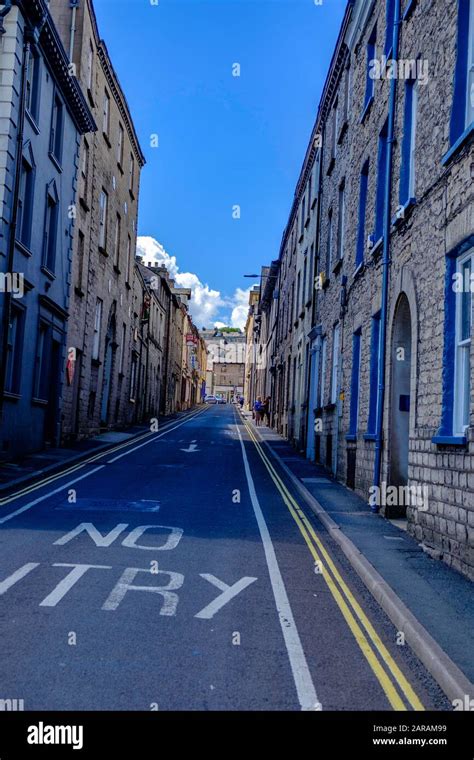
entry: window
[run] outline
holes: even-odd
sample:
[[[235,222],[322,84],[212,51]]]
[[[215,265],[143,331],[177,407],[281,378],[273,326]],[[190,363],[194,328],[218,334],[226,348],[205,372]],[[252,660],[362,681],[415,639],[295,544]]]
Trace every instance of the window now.
[[[457,144],[461,143],[465,132],[474,126],[474,0],[458,0],[458,21],[454,86],[450,126],[450,142],[451,148],[456,148]],[[444,163],[451,156],[451,149],[444,158]]]
[[[398,0],[386,0],[386,32],[385,41],[384,52],[387,57],[391,54],[393,45],[394,18],[395,8],[395,2]]]
[[[401,205],[407,204],[410,200],[415,198],[415,156],[418,86],[416,80],[409,80],[405,86],[405,96],[404,127],[402,147],[399,200]]]
[[[353,334],[352,355],[351,391],[350,402],[349,436],[356,436],[358,428],[359,395],[360,381],[360,368],[361,346],[361,330],[359,329]]]
[[[118,141],[117,148],[117,162],[120,168],[123,163],[124,141],[124,128],[120,123],[119,125]]]
[[[309,175],[308,184],[308,191],[307,189],[308,196],[307,194],[308,202],[307,214],[309,217],[311,207],[312,193],[312,170]]]
[[[327,339],[328,338],[324,337],[321,342],[321,363],[320,378],[320,382],[318,386],[317,403],[317,408],[321,408],[324,404],[325,398],[325,387],[326,371],[327,349]]]
[[[331,209],[328,216],[328,236],[327,240],[326,263],[326,272],[328,275],[330,270],[332,259],[333,234],[333,215]]]
[[[455,351],[454,394],[454,412],[453,431],[454,435],[464,436],[470,420],[470,404],[471,384],[470,380],[471,352],[472,314],[471,278],[473,271],[474,255],[471,251],[467,256],[460,259],[457,265],[457,273],[461,276],[462,288],[456,295]]]
[[[78,263],[77,278],[77,287],[82,291],[83,279],[84,266],[85,248],[85,237],[83,232],[79,229],[78,235],[77,258]]]
[[[387,138],[388,124],[386,122],[379,136],[378,147],[378,163],[377,186],[376,197],[375,220],[375,227],[374,234],[376,243],[383,236],[384,228],[385,194],[386,171],[387,161]]]
[[[350,111],[350,99],[351,77],[351,73],[350,62],[346,67],[345,87],[344,92],[344,106],[343,117],[345,122],[349,119]]]
[[[300,311],[301,288],[301,271],[299,271],[297,275],[297,282],[296,297],[295,310],[295,314],[294,316],[296,322],[298,318]]]
[[[53,273],[55,269],[56,255],[56,250],[58,239],[59,198],[57,192],[55,182],[48,185],[47,191],[46,212],[44,234],[43,264],[49,271]]]
[[[127,251],[126,278],[126,282],[129,283],[130,281],[131,259],[131,239],[130,235],[128,235],[127,244]]]
[[[359,210],[357,239],[356,258],[355,262],[356,268],[363,263],[366,240],[366,214],[368,187],[369,165],[369,161],[367,160],[362,169],[360,178]]]
[[[133,353],[132,356],[131,368],[130,383],[130,401],[135,402],[136,391],[137,369],[137,357],[135,353]]]
[[[102,317],[102,309],[103,303],[101,299],[97,298],[96,304],[94,324],[93,342],[92,351],[92,360],[99,360],[100,341],[100,337]]]
[[[89,45],[87,57],[86,80],[87,90],[88,88],[89,93],[92,93],[93,85],[93,69],[94,53],[94,49],[91,41],[89,41]]]
[[[314,282],[314,244],[312,244],[310,248],[309,270],[308,287],[307,302],[311,301],[313,296]]]
[[[339,202],[338,225],[338,259],[342,261],[344,254],[344,241],[345,219],[345,186],[344,182],[342,182],[339,189]]]
[[[103,104],[103,131],[104,135],[108,137],[109,133],[110,123],[110,97],[105,89],[104,93]]]
[[[370,358],[370,381],[369,385],[370,389],[369,410],[367,429],[367,434],[372,438],[376,431],[377,402],[379,389],[379,367],[380,345],[380,311],[372,319],[371,349]]]
[[[133,196],[134,188],[135,163],[135,161],[132,153],[130,156],[129,178],[129,190],[131,195]]]
[[[86,139],[84,139],[83,144],[81,160],[82,191],[82,197],[85,201],[87,199],[88,187],[89,157],[90,155],[89,145]]]
[[[35,170],[33,158],[31,153],[23,155],[22,159],[19,194],[18,198],[17,225],[17,238],[25,247],[29,248],[31,241],[32,219],[33,211],[34,189]]]
[[[38,120],[39,110],[39,94],[40,72],[40,58],[34,51],[30,49],[28,57],[26,77],[26,84],[25,103],[28,113],[32,116],[34,120]]]
[[[308,259],[307,254],[308,253],[307,249],[306,249],[304,257],[303,274],[301,307],[303,310],[305,303],[306,292],[307,276],[307,264],[308,266],[307,257]]]
[[[367,62],[366,85],[364,104],[364,115],[367,110],[374,97],[375,87],[375,83],[373,67],[373,62],[376,56],[376,49],[377,27],[375,26],[370,36],[367,46]]]
[[[116,220],[114,240],[114,266],[119,269],[120,257],[120,247],[121,225],[121,218],[119,214],[117,214]]]
[[[119,374],[123,375],[124,366],[125,348],[127,329],[126,323],[123,323],[122,330],[122,338],[121,343],[119,349],[120,353],[119,354]]]
[[[333,108],[332,136],[331,145],[331,157],[335,159],[339,126],[338,107],[338,99],[336,98]]]
[[[332,359],[331,388],[330,404],[337,404],[338,392],[338,385],[339,377],[338,379],[340,340],[340,325],[338,322],[333,329]]]
[[[59,163],[61,163],[62,156],[63,134],[64,110],[63,104],[59,96],[56,94],[54,99],[51,125],[50,142],[50,152]]]
[[[43,400],[48,398],[48,373],[50,341],[50,329],[45,323],[41,322],[39,326],[35,363],[34,397]]]
[[[5,391],[10,393],[19,394],[21,385],[21,368],[23,348],[24,326],[24,309],[12,304],[9,326],[7,347],[6,364]]]
[[[106,191],[102,189],[99,200],[99,248],[106,252],[107,242],[107,228],[108,206],[108,195]]]
[[[304,194],[303,196],[301,209],[300,230],[301,236],[304,232],[305,220],[305,209],[306,199]]]

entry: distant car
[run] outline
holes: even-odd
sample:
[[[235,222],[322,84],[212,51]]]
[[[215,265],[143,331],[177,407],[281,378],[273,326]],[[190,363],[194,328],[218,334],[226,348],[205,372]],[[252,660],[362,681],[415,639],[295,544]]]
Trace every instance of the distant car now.
[[[218,402],[218,398],[217,400],[216,396],[210,395],[206,395],[204,401],[205,399],[205,403],[212,404],[217,404]]]
[[[226,404],[227,402],[228,401],[224,398],[219,396],[217,398],[217,403],[220,404]]]

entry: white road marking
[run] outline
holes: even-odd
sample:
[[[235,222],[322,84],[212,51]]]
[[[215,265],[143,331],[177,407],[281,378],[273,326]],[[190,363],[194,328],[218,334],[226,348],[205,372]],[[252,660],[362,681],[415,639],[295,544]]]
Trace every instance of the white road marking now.
[[[113,569],[109,566],[101,566],[81,564],[58,563],[54,563],[53,567],[69,567],[73,568],[63,580],[59,582],[53,591],[41,602],[39,606],[48,607],[55,607],[82,576],[90,569]]]
[[[27,563],[9,576],[5,580],[0,583],[0,595],[5,593],[16,583],[28,574],[34,569],[39,566],[40,563]]]
[[[79,481],[90,476],[104,467],[106,465],[100,465],[91,470],[61,486],[58,488],[41,496],[25,505],[12,513],[0,518],[0,525],[20,514],[28,510],[32,507],[50,497],[66,489],[70,486]],[[106,463],[110,464],[125,456],[150,443],[156,442],[163,436],[194,419],[205,411],[204,409],[179,423],[172,428],[165,430],[158,435],[148,440],[144,443],[129,450]]]
[[[163,597],[163,604],[160,610],[160,615],[169,616],[175,616],[178,602],[178,595],[174,592],[182,586],[184,581],[184,575],[175,572],[159,570],[153,573],[153,578],[160,574],[168,575],[170,579],[169,583],[165,586],[137,586],[133,585],[133,581],[138,573],[146,573],[150,576],[150,568],[126,568],[121,577],[105,602],[102,607],[103,610],[115,611],[125,596],[128,591],[141,591],[159,594]]]
[[[178,544],[183,534],[183,529],[175,527],[159,525],[144,525],[136,527],[122,542],[122,545],[129,548],[135,548],[144,550],[155,551],[159,550],[161,551],[174,549]],[[170,531],[170,534],[167,539],[165,544],[161,546],[151,546],[141,545],[136,543],[137,539],[148,529],[160,529]]]
[[[65,490],[70,486],[86,478],[105,467],[105,465],[101,465],[91,470],[48,493],[43,495],[28,503],[14,512],[9,514],[4,517],[0,518],[0,525],[3,524],[16,516],[28,510],[32,507],[50,497]]]
[[[193,440],[187,449],[182,449],[180,450],[186,453],[191,453],[201,451],[197,448],[197,444],[196,440]]]
[[[307,711],[317,711],[322,710],[322,706],[318,699],[295,622],[286,590],[268,528],[262,511],[259,502],[249,465],[244,443],[238,425],[236,425],[237,431],[241,446],[243,460],[250,496],[261,538],[277,610],[301,709]]]
[[[226,604],[252,583],[258,579],[254,577],[244,577],[231,586],[221,581],[213,575],[209,574],[200,574],[201,577],[207,580],[219,589],[222,593],[193,617],[204,619],[210,619]]]
[[[128,524],[118,524],[117,526],[104,536],[98,531],[92,523],[82,523],[62,537],[55,541],[53,545],[64,545],[85,531],[94,542],[97,547],[109,547],[116,539],[128,526]]]

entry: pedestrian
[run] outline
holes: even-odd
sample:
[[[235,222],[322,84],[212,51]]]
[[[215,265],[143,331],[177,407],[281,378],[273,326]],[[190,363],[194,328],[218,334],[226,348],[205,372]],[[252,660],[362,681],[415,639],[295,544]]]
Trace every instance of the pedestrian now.
[[[255,417],[256,426],[260,426],[262,420],[263,414],[263,405],[261,396],[258,396],[255,402],[254,401],[253,409]]]
[[[266,423],[269,428],[270,426],[270,407],[271,397],[267,396],[263,404],[262,409],[262,417],[265,422],[266,419]]]
[[[244,397],[242,396],[240,396],[239,401],[240,406],[241,410],[243,409],[244,401]]]

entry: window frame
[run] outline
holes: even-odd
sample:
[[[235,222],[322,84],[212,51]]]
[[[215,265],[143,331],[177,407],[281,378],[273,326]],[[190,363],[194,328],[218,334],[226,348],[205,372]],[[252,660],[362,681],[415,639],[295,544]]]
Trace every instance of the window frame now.
[[[471,290],[471,276],[474,276],[474,250],[470,250],[464,255],[457,258],[456,265],[456,274],[462,274],[463,290],[456,293],[455,304],[455,336],[453,406],[453,435],[464,437],[470,425],[471,366],[472,348],[472,312],[474,303],[473,294]],[[469,300],[469,336],[462,339],[463,300],[466,296]],[[466,264],[470,264],[469,280],[467,284],[464,274],[464,268]],[[467,392],[463,383],[467,372],[468,386]],[[467,422],[463,421],[467,416]]]

